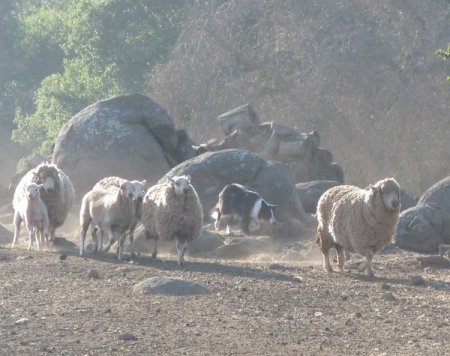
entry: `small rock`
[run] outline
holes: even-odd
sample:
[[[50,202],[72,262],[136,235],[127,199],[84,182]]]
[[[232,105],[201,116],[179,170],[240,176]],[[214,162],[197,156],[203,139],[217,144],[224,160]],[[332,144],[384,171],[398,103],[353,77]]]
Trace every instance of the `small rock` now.
[[[87,277],[93,279],[99,279],[100,277],[100,276],[97,270],[93,269],[90,269],[87,273]]]
[[[15,259],[19,260],[23,260],[30,259],[34,258],[30,255],[21,255],[23,256],[19,256]]]
[[[425,285],[425,281],[423,277],[419,275],[413,275],[409,277],[410,279],[411,285],[416,286]]]
[[[119,335],[119,340],[126,341],[136,341],[137,339],[137,338],[134,334],[130,333],[123,333]]]
[[[341,297],[342,301],[346,301],[348,298],[348,296],[346,295],[342,295]]]
[[[390,290],[391,288],[391,286],[390,285],[386,283],[382,283],[381,288],[383,290]]]
[[[295,281],[300,283],[303,282],[303,278],[300,276],[295,276],[293,277]]]
[[[387,292],[382,294],[381,299],[389,301],[392,301],[396,299],[393,293],[391,292]]]
[[[107,308],[104,312],[105,314],[109,314],[113,311],[112,310],[111,308]]]
[[[359,318],[363,317],[362,316],[361,312],[356,312],[355,315],[355,317]]]
[[[348,326],[353,326],[354,324],[352,320],[351,319],[347,319],[345,322],[345,325]]]
[[[67,256],[66,254],[62,253],[59,257],[60,260],[66,260]]]
[[[15,322],[16,325],[25,324],[30,320],[27,318],[22,318],[18,320]]]

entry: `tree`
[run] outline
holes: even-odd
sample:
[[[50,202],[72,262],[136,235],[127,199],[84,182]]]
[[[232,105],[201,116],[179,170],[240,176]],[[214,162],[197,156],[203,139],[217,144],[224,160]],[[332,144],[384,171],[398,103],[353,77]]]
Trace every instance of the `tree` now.
[[[44,2],[36,7],[30,7],[21,20],[28,44],[45,39],[52,44],[56,44],[63,54],[61,70],[48,75],[41,83],[34,96],[34,110],[28,110],[21,106],[17,107],[15,120],[17,127],[13,132],[13,140],[37,149],[44,153],[48,152],[63,125],[78,111],[96,101],[110,96],[134,92],[142,92],[148,80],[148,76],[156,66],[165,60],[176,41],[180,27],[181,13],[185,0],[166,1],[162,0],[54,0]]]
[[[450,45],[449,43],[447,50],[442,49],[438,49],[436,52],[436,54],[440,56],[445,60],[449,60],[450,58]],[[450,81],[450,76],[447,76],[447,80]]]

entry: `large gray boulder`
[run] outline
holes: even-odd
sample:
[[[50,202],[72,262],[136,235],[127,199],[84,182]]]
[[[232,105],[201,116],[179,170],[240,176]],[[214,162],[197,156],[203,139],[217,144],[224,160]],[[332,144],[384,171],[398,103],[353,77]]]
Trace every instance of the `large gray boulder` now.
[[[174,165],[185,159],[194,155],[189,139],[184,131],[177,131],[173,121],[164,108],[148,97],[141,95],[124,95],[100,101],[89,106],[74,116],[62,129],[55,146],[52,161],[67,173],[76,188],[79,198],[85,192],[91,189],[96,182],[106,176],[119,176],[130,179],[147,179],[152,185]]]
[[[450,244],[450,176],[438,182],[426,191],[419,200],[416,206],[406,210],[400,214],[396,233],[396,242],[399,247],[406,249],[424,253],[436,253],[440,244]]]
[[[296,183],[296,189],[297,193],[304,208],[307,213],[315,214],[317,209],[317,204],[320,198],[325,191],[342,183],[337,181],[321,180],[317,181],[313,181],[302,183]]]
[[[168,176],[185,175],[191,175],[191,181],[196,189],[202,204],[206,216],[218,201],[218,195],[225,185],[232,183],[240,183],[259,193],[270,203],[278,205],[276,216],[281,222],[293,218],[303,220],[305,216],[303,207],[296,193],[293,179],[288,166],[277,162],[267,162],[254,153],[247,151],[235,149],[229,149],[221,151],[208,152],[184,162],[173,168],[167,174]]]

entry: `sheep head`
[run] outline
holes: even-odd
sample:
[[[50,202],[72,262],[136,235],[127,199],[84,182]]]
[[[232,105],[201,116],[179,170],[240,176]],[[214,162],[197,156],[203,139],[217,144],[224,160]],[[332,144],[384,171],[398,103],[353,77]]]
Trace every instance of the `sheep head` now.
[[[56,189],[58,178],[59,173],[56,165],[43,163],[36,168],[34,173],[34,177],[33,181],[38,184],[42,184],[45,192],[50,194],[54,192]]]
[[[134,180],[130,182],[133,185],[134,197],[135,200],[142,201],[144,196],[145,196],[146,192],[145,185],[146,187],[146,180],[138,181],[139,180]]]
[[[120,188],[118,194],[120,194],[123,198],[128,199],[134,199],[135,194],[134,192],[134,188],[133,184],[129,181],[124,181],[120,186]]]
[[[184,176],[185,175],[181,176],[167,177],[169,181],[170,181],[174,188],[175,194],[181,196],[187,196],[190,190],[191,186],[190,182],[191,178],[191,176],[190,175]]]
[[[34,200],[38,198],[39,196],[39,190],[45,186],[42,184],[37,184],[33,182],[30,183],[26,185],[26,196],[28,200]]]
[[[386,209],[389,211],[398,213],[400,210],[400,186],[394,178],[387,178],[377,182],[375,185],[370,185],[371,190],[374,195],[380,196]]]

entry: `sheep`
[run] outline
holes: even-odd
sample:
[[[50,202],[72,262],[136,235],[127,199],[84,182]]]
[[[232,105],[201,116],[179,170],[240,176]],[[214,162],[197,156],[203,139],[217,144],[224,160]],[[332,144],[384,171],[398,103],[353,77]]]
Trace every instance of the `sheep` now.
[[[25,225],[27,228],[29,236],[29,241],[28,250],[31,250],[33,238],[36,240],[37,250],[40,250],[40,244],[45,244],[48,238],[49,230],[49,219],[47,209],[40,197],[40,191],[43,187],[43,184],[39,185],[30,181],[25,187],[26,195],[21,194],[24,192],[16,190],[18,194],[14,194],[13,205],[15,211],[13,220],[15,229],[13,241],[11,247],[13,248],[19,235],[21,222],[24,221]]]
[[[128,230],[135,220],[135,212],[134,191],[132,183],[128,181],[123,181],[119,187],[111,186],[107,188],[98,187],[86,193],[82,200],[80,212],[80,223],[81,227],[80,244],[80,255],[84,256],[84,243],[87,231],[91,224],[95,225],[107,235],[110,241],[118,241],[117,257],[120,262],[123,256],[124,234]],[[95,249],[98,250],[98,240],[94,238]]]
[[[130,182],[133,186],[133,191],[135,206],[135,218],[129,229],[129,235],[131,247],[131,255],[135,257],[134,242],[134,235],[137,224],[141,218],[142,212],[142,206],[143,198],[145,194],[145,190],[146,180],[138,181],[140,180],[134,180]],[[112,189],[113,191],[126,181],[125,179],[118,177],[112,177],[104,178],[95,184],[94,189],[102,188],[105,189]],[[98,228],[99,227],[93,226],[92,231],[93,240],[96,241],[97,237],[93,235],[97,235]],[[105,248],[105,252],[107,252],[115,241],[110,240],[107,247]],[[100,246],[100,251],[103,246],[103,234],[101,231]],[[96,252],[98,252],[98,244],[96,244]]]
[[[45,162],[27,172],[22,178],[16,188],[15,194],[21,195],[25,195],[26,187],[28,183],[33,182],[44,187],[40,189],[40,197],[47,209],[49,221],[49,237],[50,241],[54,241],[56,228],[60,227],[64,222],[74,202],[75,194],[73,186],[66,174],[55,165]]]
[[[149,188],[144,198],[143,205],[141,222],[145,229],[145,235],[146,239],[154,239],[152,257],[156,259],[157,251],[157,242],[159,238],[163,240],[176,241],[178,265],[183,265],[185,261],[184,256],[189,243],[195,239],[200,235],[203,223],[203,209],[196,191],[190,182],[190,176],[176,176],[172,177],[167,177],[167,181],[160,183]]]
[[[334,187],[325,192],[319,200],[317,212],[318,223],[316,243],[320,246],[324,269],[328,272],[333,272],[329,259],[329,250],[332,246],[337,250],[339,268],[342,272],[344,261],[344,255],[343,250],[360,254],[365,257],[366,261],[360,265],[360,272],[365,270],[367,277],[373,277],[372,260],[374,254],[391,241],[395,230],[400,210],[400,187],[394,178],[386,178],[365,189],[361,189],[355,186],[345,185]]]

